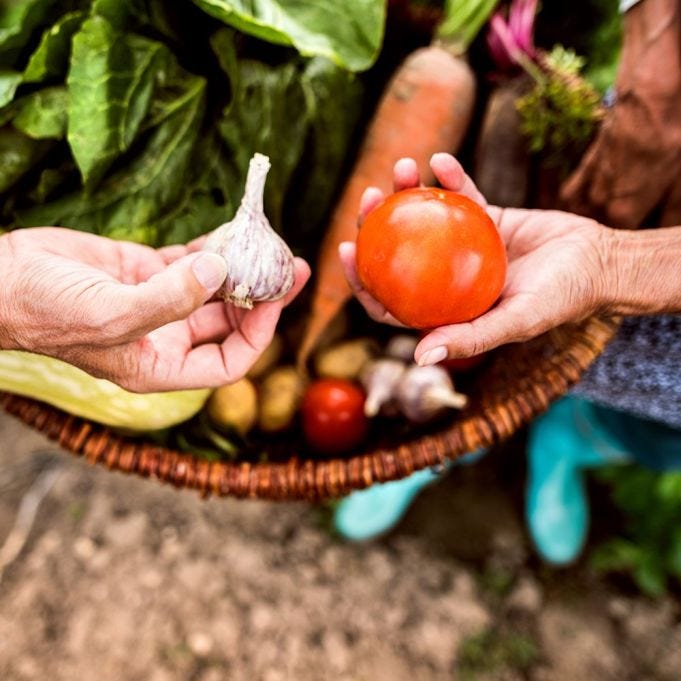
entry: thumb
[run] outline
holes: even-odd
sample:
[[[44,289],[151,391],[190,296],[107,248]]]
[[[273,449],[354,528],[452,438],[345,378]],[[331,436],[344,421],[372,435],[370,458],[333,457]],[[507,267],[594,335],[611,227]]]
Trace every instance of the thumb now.
[[[415,350],[415,361],[422,366],[435,364],[448,358],[465,358],[474,356],[508,343],[523,342],[539,335],[553,326],[551,320],[543,319],[521,299],[516,298],[503,301],[489,312],[470,322],[441,327],[433,331],[423,338]]]
[[[121,285],[116,287],[116,298],[113,311],[113,332],[119,342],[127,338],[137,338],[151,331],[174,321],[183,320],[213,296],[225,280],[227,273],[227,262],[218,254],[207,252],[191,254],[177,260],[144,282],[133,286]]]

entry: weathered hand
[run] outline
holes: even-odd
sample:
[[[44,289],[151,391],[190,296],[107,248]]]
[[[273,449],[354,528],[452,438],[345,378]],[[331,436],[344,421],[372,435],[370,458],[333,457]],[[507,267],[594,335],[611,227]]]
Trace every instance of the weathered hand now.
[[[106,378],[132,391],[145,392],[217,386],[235,381],[244,375],[270,342],[282,309],[297,295],[310,275],[306,262],[297,260],[295,286],[283,300],[259,305],[249,312],[211,299],[226,277],[226,262],[216,254],[200,252],[201,241],[158,249],[60,228],[20,229],[0,237],[0,271],[4,280],[0,294],[0,348],[21,349],[60,358],[98,377]]]
[[[431,168],[443,187],[466,195],[484,206],[497,225],[507,248],[509,264],[506,283],[497,304],[487,313],[470,322],[441,327],[430,332],[417,347],[415,357],[420,364],[436,363],[446,358],[468,357],[507,343],[525,341],[565,322],[575,322],[583,319],[599,309],[607,298],[604,258],[609,248],[610,230],[591,220],[563,212],[498,208],[489,206],[456,160],[448,154],[435,154],[431,161]],[[360,286],[355,267],[355,245],[351,243],[341,244],[340,253],[349,283],[371,317],[379,321],[397,324],[393,317]],[[416,164],[410,159],[403,159],[395,165],[395,191],[418,185],[419,179]],[[383,199],[381,191],[368,188],[362,200],[360,220]]]

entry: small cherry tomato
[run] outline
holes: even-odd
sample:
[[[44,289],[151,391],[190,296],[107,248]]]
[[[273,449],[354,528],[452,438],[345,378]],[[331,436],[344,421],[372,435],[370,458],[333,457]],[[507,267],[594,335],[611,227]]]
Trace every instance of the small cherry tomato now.
[[[365,393],[360,387],[350,381],[339,379],[321,379],[312,383],[306,391],[301,406],[303,430],[307,441],[311,447],[324,454],[337,454],[350,450],[360,444],[366,435],[368,424],[364,411]]]
[[[357,270],[362,286],[398,320],[409,327],[422,329],[469,321],[486,312],[498,298],[505,280],[507,263],[505,247],[495,225],[483,208],[468,198],[447,190],[435,188],[414,188],[392,194],[367,215],[357,238]]]

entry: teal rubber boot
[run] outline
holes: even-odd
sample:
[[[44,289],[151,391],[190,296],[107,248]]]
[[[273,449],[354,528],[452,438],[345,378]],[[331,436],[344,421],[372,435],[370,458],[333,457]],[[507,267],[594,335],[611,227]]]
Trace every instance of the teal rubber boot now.
[[[473,463],[485,454],[483,450],[463,456],[454,463],[447,463],[438,470],[426,469],[419,471],[404,479],[376,485],[353,493],[341,501],[334,513],[334,524],[338,534],[351,541],[366,541],[387,533],[401,520],[416,497],[425,487],[438,481],[452,465]]]
[[[607,430],[601,427],[593,404],[571,396],[554,403],[549,411],[534,421],[529,430],[528,445],[528,478],[526,496],[526,518],[529,531],[538,552],[544,560],[556,565],[565,565],[574,561],[582,550],[588,533],[589,513],[583,474],[584,469],[616,463],[627,463],[632,457]]]

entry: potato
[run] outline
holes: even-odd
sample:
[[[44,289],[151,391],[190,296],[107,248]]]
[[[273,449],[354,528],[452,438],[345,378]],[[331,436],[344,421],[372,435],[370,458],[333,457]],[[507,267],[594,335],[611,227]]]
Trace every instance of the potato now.
[[[266,432],[276,432],[287,429],[292,423],[301,401],[306,385],[306,381],[298,370],[292,366],[284,366],[276,369],[265,377],[261,385],[258,422],[260,429]]]
[[[247,378],[243,378],[235,383],[223,386],[215,390],[208,401],[206,408],[209,418],[217,425],[226,429],[232,429],[244,436],[253,428],[257,419],[257,391],[252,382]]]
[[[320,351],[315,358],[315,369],[318,376],[324,378],[336,378],[348,380],[357,380],[363,365],[375,355],[377,348],[376,342],[368,338],[359,338],[342,342]]]

